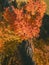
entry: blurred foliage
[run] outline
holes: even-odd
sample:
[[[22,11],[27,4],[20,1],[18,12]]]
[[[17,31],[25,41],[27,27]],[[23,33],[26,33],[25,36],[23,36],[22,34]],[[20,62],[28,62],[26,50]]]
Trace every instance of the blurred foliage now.
[[[13,62],[13,65],[23,65],[24,64],[20,53],[19,50],[19,46],[21,46],[22,41],[19,36],[17,36],[11,29],[10,31],[10,27],[8,21],[7,21],[3,18],[2,17],[2,13],[0,13],[0,62],[1,64],[0,65],[6,65],[4,64],[8,65],[12,65]],[[37,65],[49,65],[49,39],[46,41],[45,41],[42,39],[38,40],[35,40],[34,43],[34,54],[33,58],[36,64]]]
[[[49,42],[47,38],[47,41],[43,40],[44,39],[40,39],[35,41],[34,42],[34,47],[35,45],[34,54],[34,59],[37,65],[49,65]]]
[[[0,20],[0,65],[12,65],[12,63],[14,63],[15,62],[16,64],[21,65],[23,64],[22,61],[20,57],[22,56],[20,54],[18,49],[21,44],[22,41],[19,36],[16,35],[12,30],[10,30],[10,26],[9,26],[9,23],[2,17],[2,11],[1,13],[0,16],[2,19]],[[13,61],[13,62],[12,61]],[[11,62],[12,62],[12,63]]]
[[[47,8],[46,13],[49,14],[49,0],[43,0],[46,2],[47,6]]]

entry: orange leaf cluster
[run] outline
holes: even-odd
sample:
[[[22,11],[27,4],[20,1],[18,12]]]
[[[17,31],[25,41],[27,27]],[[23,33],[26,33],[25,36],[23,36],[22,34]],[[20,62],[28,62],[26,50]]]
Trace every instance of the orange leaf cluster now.
[[[22,38],[20,39],[25,39],[28,38],[26,39],[30,38],[34,38],[35,36],[35,38],[39,36],[40,28],[42,24],[42,19],[44,15],[46,9],[46,5],[44,1],[40,0],[35,0],[37,1],[32,0],[28,0],[28,3],[23,7],[21,9],[15,8],[12,6],[13,12],[11,13],[7,7],[6,11],[4,13],[4,18],[9,21],[11,28],[13,28],[16,34]],[[14,16],[13,14],[14,12]]]

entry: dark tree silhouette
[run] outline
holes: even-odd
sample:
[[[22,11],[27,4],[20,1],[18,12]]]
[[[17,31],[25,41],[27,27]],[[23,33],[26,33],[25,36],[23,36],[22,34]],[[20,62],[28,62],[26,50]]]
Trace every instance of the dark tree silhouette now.
[[[49,15],[45,14],[43,18],[41,29],[40,34],[40,38],[41,38],[45,39],[49,37]]]

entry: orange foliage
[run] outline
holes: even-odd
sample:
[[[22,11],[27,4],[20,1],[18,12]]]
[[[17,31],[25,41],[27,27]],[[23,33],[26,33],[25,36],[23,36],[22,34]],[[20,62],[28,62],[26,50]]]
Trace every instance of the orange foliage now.
[[[4,48],[4,44],[2,39],[0,39],[0,51],[1,53]]]
[[[25,38],[29,39],[28,38],[38,37],[39,36],[40,28],[42,24],[41,18],[42,20],[43,17],[46,9],[46,5],[45,2],[41,0],[40,2],[40,0],[36,0],[36,2],[33,0],[28,0],[28,2],[25,6],[20,9],[15,8],[17,9],[15,9],[12,5],[13,12],[11,13],[7,7],[6,11],[4,13],[4,18],[8,21],[9,21],[11,28],[13,28],[16,34],[22,38],[20,39],[27,39]],[[24,14],[24,9],[26,11]],[[14,12],[14,16],[13,14]]]

